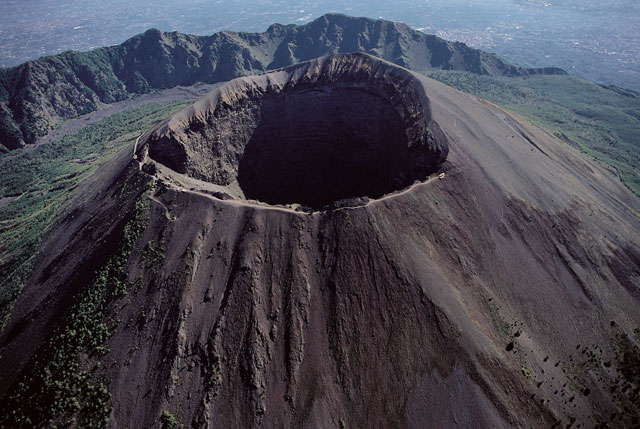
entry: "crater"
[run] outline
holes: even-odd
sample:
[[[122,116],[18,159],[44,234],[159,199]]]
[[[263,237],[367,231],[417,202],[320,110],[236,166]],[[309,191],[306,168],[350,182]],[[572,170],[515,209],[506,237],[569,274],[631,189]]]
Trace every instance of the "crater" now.
[[[402,118],[387,100],[364,90],[355,88],[325,88],[283,93],[265,100],[261,109],[261,117],[245,149],[239,164],[238,181],[246,197],[272,204],[297,203],[317,209],[338,200],[362,196],[376,198],[405,186],[416,179],[423,179],[428,169],[411,168],[410,154]]]
[[[213,184],[238,190],[235,196],[274,205],[299,204],[320,210],[341,200],[361,197],[376,198],[404,188],[418,180],[424,180],[445,160],[448,152],[448,140],[430,116],[429,101],[418,78],[408,71],[364,54],[341,54],[322,58],[262,75],[233,80],[211,92],[191,106],[172,116],[149,136],[148,145],[151,158],[178,172]]]

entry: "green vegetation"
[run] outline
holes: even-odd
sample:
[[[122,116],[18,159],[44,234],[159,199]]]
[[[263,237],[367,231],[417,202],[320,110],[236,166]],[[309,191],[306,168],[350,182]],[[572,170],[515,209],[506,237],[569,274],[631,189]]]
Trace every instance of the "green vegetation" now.
[[[183,429],[184,425],[180,423],[174,415],[168,411],[164,410],[161,417],[162,429]]]
[[[214,397],[219,395],[219,390],[222,383],[222,376],[221,372],[222,368],[222,357],[217,353],[214,357],[212,370],[211,375],[208,381],[208,386],[212,391]]]
[[[493,299],[491,297],[488,301],[488,305],[490,312],[498,331],[499,335],[505,340],[513,338],[511,327],[502,317],[500,313],[500,308],[493,303]],[[511,342],[507,348],[507,352],[513,350],[513,342]]]
[[[70,192],[75,186],[120,149],[137,138],[141,133],[183,106],[185,102],[149,105],[120,113],[65,137],[59,141],[42,145],[34,149],[0,155],[0,331],[4,326],[14,302],[31,272],[34,260],[45,234],[52,225],[59,210],[70,199]]]
[[[106,427],[111,411],[109,406],[110,394],[105,379],[95,373],[101,366],[100,358],[108,351],[103,345],[119,321],[105,317],[107,306],[127,293],[126,266],[131,250],[146,225],[147,199],[139,196],[135,205],[122,221],[129,219],[120,229],[120,237],[114,244],[115,251],[80,291],[66,317],[54,330],[52,336],[28,364],[0,407],[0,427],[35,427],[61,425],[78,425],[82,427]],[[0,199],[7,203],[0,206],[0,319],[3,328],[14,303],[31,272],[37,251],[60,211],[70,199],[70,193],[78,183],[141,133],[185,104],[185,102],[144,106],[117,114],[94,125],[89,126],[58,141],[18,153],[11,153],[0,157]],[[143,176],[134,175],[129,178],[117,198],[128,201],[130,194],[135,198],[144,188]]]
[[[119,322],[107,317],[107,309],[110,303],[126,294],[127,271],[126,264],[136,242],[146,227],[149,203],[143,192],[137,199],[135,205],[127,215],[129,220],[122,229],[118,249],[95,275],[94,280],[80,291],[78,301],[70,310],[65,320],[56,329],[46,345],[41,349],[27,366],[18,383],[9,394],[1,412],[0,424],[5,424],[10,427],[49,426],[57,424],[69,425],[78,424],[82,427],[107,427],[111,410],[109,406],[110,394],[105,380],[94,373],[101,365],[100,358],[109,351],[103,345]],[[145,189],[140,176],[133,176],[128,180],[137,182],[138,188]]]
[[[615,87],[603,87],[574,77],[561,75],[537,76],[527,78],[507,77],[496,77],[453,71],[430,71],[427,75],[446,84],[490,101],[522,117],[547,130],[558,138],[616,169],[624,183],[633,191],[640,196],[640,94]]]
[[[640,345],[634,342],[634,336],[629,334],[616,325],[612,321],[612,343],[614,347],[615,359],[617,366],[617,374],[610,388],[610,392],[615,393],[614,399],[618,406],[622,410],[619,421],[624,422],[621,426],[630,427],[637,427],[640,417]]]

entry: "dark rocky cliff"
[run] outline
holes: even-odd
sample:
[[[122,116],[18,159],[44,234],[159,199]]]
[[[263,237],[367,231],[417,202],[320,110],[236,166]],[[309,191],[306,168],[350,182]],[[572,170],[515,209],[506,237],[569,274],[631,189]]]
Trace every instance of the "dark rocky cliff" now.
[[[403,24],[386,21],[329,14],[302,26],[273,24],[265,33],[237,33],[226,31],[207,36],[195,36],[151,30],[132,38],[120,45],[87,52],[70,52],[29,62],[13,68],[0,70],[0,143],[11,150],[36,141],[37,137],[47,134],[57,122],[95,110],[99,103],[108,103],[161,88],[225,81],[236,77],[278,68],[332,53],[361,51],[419,72],[431,69],[459,70],[482,74],[511,76],[565,73],[558,69],[526,69],[514,66],[494,55],[416,31]]]

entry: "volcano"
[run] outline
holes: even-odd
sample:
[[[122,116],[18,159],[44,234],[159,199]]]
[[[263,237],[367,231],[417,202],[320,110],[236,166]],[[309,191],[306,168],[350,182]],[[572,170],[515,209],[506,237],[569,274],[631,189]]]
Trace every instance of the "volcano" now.
[[[146,133],[83,183],[52,234],[0,340],[0,393],[4,423],[17,427],[54,425],[132,427],[320,427],[476,427],[627,426],[638,424],[640,387],[640,201],[609,171],[552,136],[484,101],[367,54],[336,54],[259,75],[230,80]]]

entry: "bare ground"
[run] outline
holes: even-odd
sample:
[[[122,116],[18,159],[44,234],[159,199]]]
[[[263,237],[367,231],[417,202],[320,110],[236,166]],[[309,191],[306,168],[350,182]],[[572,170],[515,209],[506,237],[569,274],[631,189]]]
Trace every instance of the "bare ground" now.
[[[631,426],[637,417],[636,374],[629,370],[638,342],[640,286],[640,201],[610,172],[540,130],[480,100],[418,75],[434,118],[450,141],[449,159],[442,167],[446,178],[416,185],[360,206],[303,214],[283,207],[269,208],[259,203],[210,197],[207,183],[173,173],[172,182],[139,145],[135,161],[129,146],[78,188],[73,206],[43,250],[35,274],[16,306],[11,324],[0,339],[0,396],[4,395],[83,285],[90,266],[105,251],[99,239],[113,231],[134,200],[118,196],[130,178],[151,179],[149,223],[128,262],[129,283],[140,285],[110,307],[122,322],[107,341],[109,350],[98,373],[110,381],[113,427],[155,427],[166,409],[188,427],[341,427],[443,427],[551,427],[558,424]],[[148,260],[149,247],[164,249],[160,260]]]

